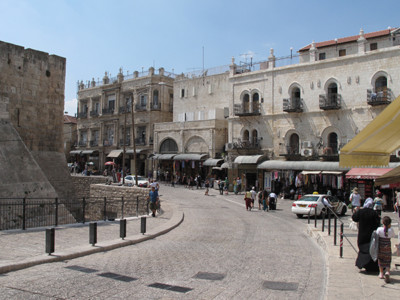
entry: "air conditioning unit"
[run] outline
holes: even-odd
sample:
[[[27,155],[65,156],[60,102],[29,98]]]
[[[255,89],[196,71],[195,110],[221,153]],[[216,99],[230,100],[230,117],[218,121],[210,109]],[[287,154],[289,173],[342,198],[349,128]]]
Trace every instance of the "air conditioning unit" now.
[[[231,150],[235,147],[233,147],[233,143],[226,143],[225,145],[225,149],[227,150]]]
[[[309,157],[313,155],[313,150],[311,149],[301,149],[301,156]]]
[[[395,151],[397,159],[398,158],[400,158],[400,149],[399,149]]]
[[[312,144],[311,141],[303,141],[302,146],[302,148],[312,148]]]

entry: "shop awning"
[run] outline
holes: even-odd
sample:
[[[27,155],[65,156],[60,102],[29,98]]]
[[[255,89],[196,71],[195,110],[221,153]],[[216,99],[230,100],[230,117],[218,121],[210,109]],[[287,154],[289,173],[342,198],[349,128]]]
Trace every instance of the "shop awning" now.
[[[387,166],[389,165],[390,154],[400,147],[400,96],[389,105],[371,122],[347,144],[340,150],[340,166],[347,167]]]
[[[120,156],[122,154],[123,150],[119,149],[115,150],[113,150],[106,156],[112,158],[116,158]]]
[[[322,171],[322,174],[325,175],[340,175],[344,172],[338,171]]]
[[[341,168],[338,162],[333,162],[311,161],[295,161],[273,160],[269,160],[262,163],[257,166],[258,169],[275,170],[296,170],[313,171],[317,170],[322,171],[328,171],[330,172],[335,171],[341,173],[350,170],[350,168]]]
[[[71,155],[81,154],[82,151],[80,150],[73,150],[71,151],[70,152]]]
[[[172,159],[177,160],[189,160],[198,161],[203,160],[207,158],[208,154],[178,154]]]
[[[257,164],[267,159],[267,156],[263,155],[253,155],[251,156],[240,156],[236,157],[234,163],[239,164]]]
[[[346,178],[349,179],[375,179],[385,174],[391,170],[393,169],[389,168],[353,168],[348,172],[346,174]]]
[[[375,179],[375,185],[382,185],[391,184],[400,183],[400,166],[393,169],[381,176]]]
[[[96,151],[93,150],[84,150],[83,149],[82,154],[89,154],[89,155],[93,153],[94,152]]]
[[[210,158],[204,161],[203,166],[215,167],[219,166],[223,163],[224,159],[218,159]]]
[[[229,163],[228,162],[224,162],[221,166],[222,169],[228,169],[229,167]]]
[[[317,175],[321,173],[321,171],[302,171],[301,174],[306,175]]]
[[[178,154],[158,154],[157,158],[154,159],[163,160],[171,160]]]
[[[134,153],[133,149],[127,149],[125,153],[128,154],[133,154]],[[144,149],[136,149],[136,153],[141,153],[143,150]]]

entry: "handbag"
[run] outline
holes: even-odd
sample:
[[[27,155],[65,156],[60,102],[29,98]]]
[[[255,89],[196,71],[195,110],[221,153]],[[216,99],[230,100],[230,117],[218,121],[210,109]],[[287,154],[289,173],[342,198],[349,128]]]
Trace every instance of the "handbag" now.
[[[379,242],[379,236],[376,231],[375,229],[371,235],[371,239],[370,243],[369,252],[373,261],[376,261],[378,256]]]
[[[349,229],[354,231],[358,231],[358,224],[356,222],[352,221],[351,221],[349,225]]]

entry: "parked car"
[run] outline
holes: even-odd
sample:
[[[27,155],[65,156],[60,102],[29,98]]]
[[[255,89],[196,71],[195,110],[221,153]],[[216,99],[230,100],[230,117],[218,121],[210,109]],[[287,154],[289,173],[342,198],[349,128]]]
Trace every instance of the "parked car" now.
[[[149,185],[149,183],[147,179],[148,178],[142,177],[144,176],[137,175],[138,185],[140,187],[146,187],[146,189]],[[136,185],[136,182],[135,175],[128,175],[126,176],[125,177],[125,185],[131,186]],[[122,183],[122,178],[121,181]]]
[[[340,201],[337,197],[324,194],[307,194],[302,197],[298,200],[293,202],[292,207],[292,212],[297,215],[298,218],[302,218],[304,214],[305,215],[311,214],[310,215],[315,216],[315,206],[317,209],[317,216],[321,216],[325,211],[327,214],[327,209],[321,200],[325,197],[332,206],[334,212],[339,215],[344,216],[347,210],[347,207],[345,203]]]

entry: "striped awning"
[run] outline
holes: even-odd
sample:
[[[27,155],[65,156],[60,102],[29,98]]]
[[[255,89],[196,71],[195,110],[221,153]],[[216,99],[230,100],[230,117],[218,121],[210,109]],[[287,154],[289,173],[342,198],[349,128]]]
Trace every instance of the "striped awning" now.
[[[122,154],[123,150],[119,149],[115,150],[113,150],[106,156],[112,158],[116,158],[120,156]]]
[[[267,159],[267,156],[263,155],[250,155],[248,156],[240,156],[236,157],[234,163],[239,164],[257,164]]]

